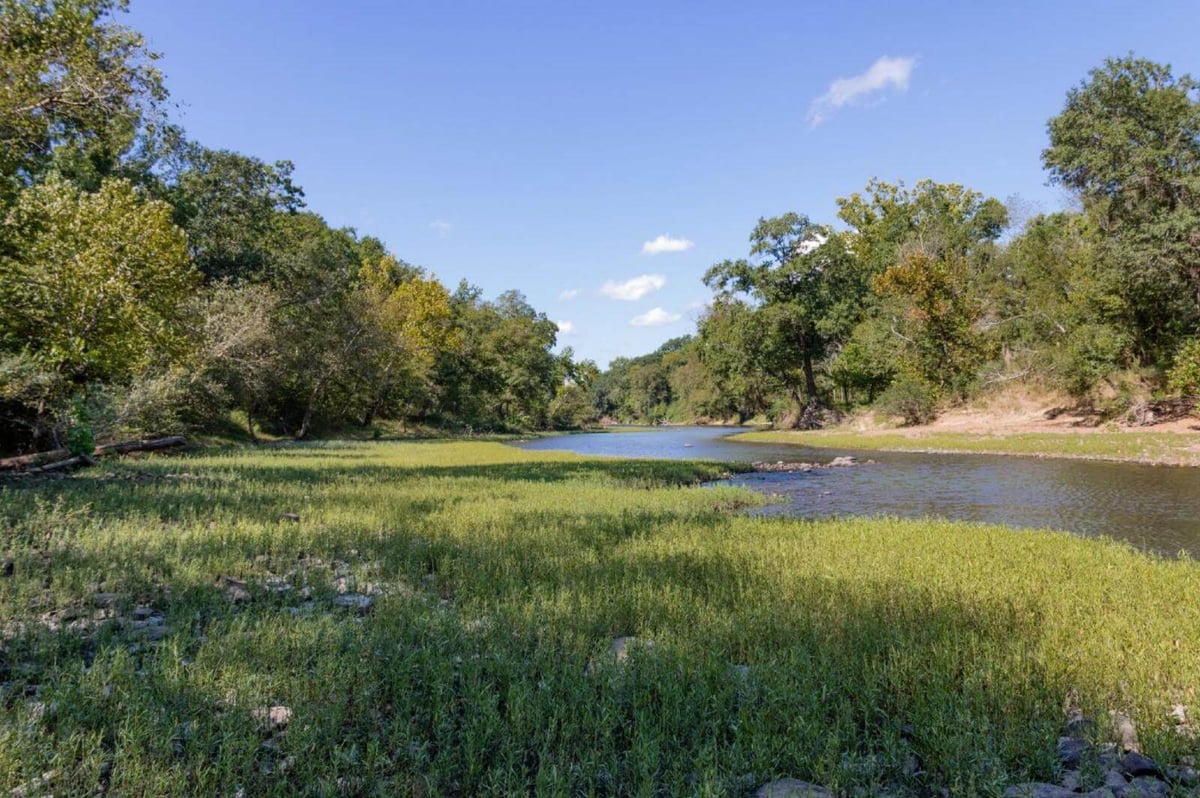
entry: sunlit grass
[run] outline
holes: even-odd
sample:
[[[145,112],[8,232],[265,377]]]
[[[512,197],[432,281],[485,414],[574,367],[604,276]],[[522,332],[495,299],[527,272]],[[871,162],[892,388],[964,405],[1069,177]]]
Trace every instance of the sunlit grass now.
[[[56,793],[187,794],[545,794],[736,795],[774,775],[790,775],[857,792],[988,794],[1019,778],[1052,778],[1064,697],[1072,692],[1095,718],[1117,708],[1134,716],[1147,751],[1168,759],[1200,752],[1196,743],[1175,733],[1167,713],[1172,704],[1193,702],[1200,675],[1200,565],[1149,558],[1120,544],[962,524],[889,520],[798,521],[747,517],[733,511],[761,500],[743,489],[694,485],[725,470],[713,463],[589,460],[565,453],[523,451],[496,443],[335,443],[126,461],[111,477],[101,468],[69,480],[0,488],[4,542],[14,573],[0,580],[0,701],[0,785],[11,788],[53,770]],[[163,615],[167,634],[154,644],[117,619],[94,618],[97,592],[114,594],[118,617],[141,605]],[[631,635],[657,642],[622,668],[603,656],[613,637]],[[286,730],[265,730],[253,712],[275,704],[293,710]],[[374,594],[372,609],[361,615],[333,605],[339,591]],[[245,581],[250,600],[231,603],[223,577]]]
[[[1200,466],[1200,434],[1164,432],[1110,431],[981,434],[953,432],[861,432],[837,429],[810,431],[770,431],[741,433],[730,439],[745,442],[786,443],[814,447],[924,452],[964,452],[1051,457],[1097,459],[1170,465]]]

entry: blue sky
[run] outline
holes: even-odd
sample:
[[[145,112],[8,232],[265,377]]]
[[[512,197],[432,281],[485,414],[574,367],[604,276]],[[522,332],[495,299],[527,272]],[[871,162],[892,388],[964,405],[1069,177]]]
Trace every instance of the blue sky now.
[[[955,181],[1000,198],[1018,195],[1042,210],[1057,210],[1065,200],[1039,167],[1047,120],[1061,108],[1065,92],[1108,56],[1132,52],[1200,75],[1200,2],[969,2],[817,4],[794,2],[317,2],[313,0],[134,0],[125,21],[148,35],[189,135],[208,146],[234,149],[269,160],[291,159],[312,209],[334,224],[381,237],[400,257],[428,268],[451,286],[464,277],[491,295],[516,287],[554,320],[571,323],[559,342],[604,365],[614,356],[646,353],[668,338],[693,331],[698,309],[710,294],[699,280],[710,263],[746,254],[748,235],[758,217],[793,210],[832,222],[836,198],[862,188],[869,178]]]

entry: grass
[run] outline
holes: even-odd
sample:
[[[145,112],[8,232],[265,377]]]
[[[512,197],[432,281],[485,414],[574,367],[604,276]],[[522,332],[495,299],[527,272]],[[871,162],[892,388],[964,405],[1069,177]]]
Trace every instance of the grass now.
[[[861,432],[843,429],[812,431],[770,431],[741,433],[731,439],[747,442],[786,443],[812,447],[885,451],[954,452],[1103,460],[1200,467],[1200,434],[1165,432],[1110,431],[982,434],[954,432]]]
[[[0,486],[3,544],[14,567],[0,582],[0,786],[14,788],[47,773],[55,794],[176,795],[738,795],[773,776],[792,776],[826,784],[846,794],[988,795],[1015,781],[1056,776],[1054,750],[1068,694],[1097,719],[1116,708],[1134,717],[1146,752],[1170,760],[1200,753],[1198,742],[1176,733],[1167,714],[1173,703],[1193,704],[1200,676],[1200,564],[1155,559],[1114,543],[964,524],[891,520],[804,521],[755,518],[733,512],[762,500],[746,490],[695,484],[723,473],[716,463],[599,460],[475,442],[322,443],[129,460],[64,480]],[[631,635],[656,642],[622,665],[604,656],[613,638]],[[339,590],[374,596],[365,614],[336,606]],[[271,728],[261,714],[272,705],[292,710],[285,728]],[[245,600],[231,601],[231,578],[245,583]]]

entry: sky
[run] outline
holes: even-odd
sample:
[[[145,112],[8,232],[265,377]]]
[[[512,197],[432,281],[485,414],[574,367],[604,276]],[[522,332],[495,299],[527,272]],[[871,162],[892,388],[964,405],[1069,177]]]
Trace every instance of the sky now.
[[[1066,92],[1108,57],[1133,53],[1200,76],[1200,2],[857,2],[494,2],[347,0],[134,0],[124,22],[142,31],[155,49],[182,126],[201,144],[294,163],[310,208],[331,223],[381,238],[401,259],[426,267],[452,288],[464,278],[491,296],[515,288],[560,325],[559,345],[605,366],[613,357],[646,354],[668,339],[690,333],[710,294],[700,278],[712,263],[748,255],[748,237],[758,218],[795,210],[823,223],[835,222],[836,198],[861,190],[870,179],[956,182],[1003,200],[1018,196],[1026,207],[1050,213],[1069,204],[1061,189],[1048,185],[1040,163],[1047,120],[1062,108]]]

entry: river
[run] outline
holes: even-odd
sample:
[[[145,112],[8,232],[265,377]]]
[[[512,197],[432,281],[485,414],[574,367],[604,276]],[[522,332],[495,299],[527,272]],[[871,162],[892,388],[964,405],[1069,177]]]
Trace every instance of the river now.
[[[784,461],[826,462],[843,453],[876,463],[851,468],[821,469],[806,473],[756,473],[741,475],[727,481],[781,497],[781,501],[756,512],[812,518],[852,515],[891,515],[907,517],[934,517],[1000,524],[1020,528],[1046,528],[1124,540],[1143,549],[1173,555],[1183,551],[1200,558],[1200,469],[1061,459],[965,454],[935,454],[834,450],[775,444],[745,443],[728,439],[740,429],[713,427],[663,427],[644,430],[579,434],[545,438],[518,444],[524,448],[574,451],[586,455],[671,459],[707,459],[731,462]]]

